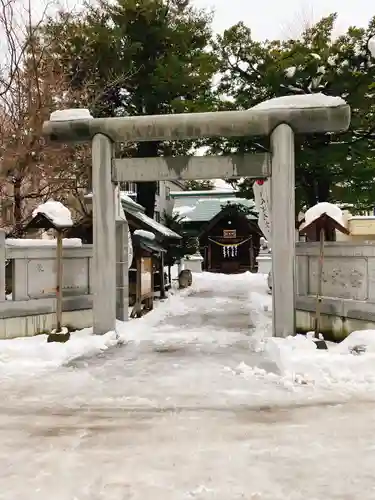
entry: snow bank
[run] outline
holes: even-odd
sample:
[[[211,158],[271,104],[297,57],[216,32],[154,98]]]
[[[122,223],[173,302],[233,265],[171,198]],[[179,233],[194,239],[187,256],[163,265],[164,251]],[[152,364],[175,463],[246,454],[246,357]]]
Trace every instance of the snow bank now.
[[[0,374],[8,376],[19,374],[30,376],[36,375],[42,372],[60,367],[75,359],[85,356],[93,356],[117,344],[119,341],[118,335],[114,332],[110,332],[102,336],[92,335],[90,329],[86,329],[81,331],[72,333],[69,341],[65,343],[47,343],[47,335],[40,335],[29,338],[20,338],[9,340],[0,340]]]
[[[337,222],[340,226],[346,227],[346,225],[343,214],[342,210],[336,205],[326,202],[322,202],[315,205],[306,211],[305,216],[305,220],[304,227],[312,223],[318,219],[325,214]]]
[[[82,108],[71,108],[73,109],[57,110],[51,113],[50,117],[50,121],[62,121],[81,120],[85,120],[93,118],[89,110]]]
[[[363,330],[359,331],[356,331],[352,333],[345,339],[339,344],[335,346],[336,351],[343,354],[347,354],[349,352],[353,352],[353,348],[354,349],[359,346],[364,346],[366,347],[365,351],[368,353],[375,353],[375,330]]]
[[[331,400],[333,394],[339,397],[375,397],[375,330],[353,332],[346,340],[338,344],[328,343],[328,350],[318,350],[312,339],[307,336],[298,335],[284,339],[276,338],[264,338],[256,344],[256,352],[261,352],[268,363],[273,363],[278,369],[278,373],[266,371],[261,365],[251,366],[245,361],[238,366],[237,372],[248,379],[254,378],[263,380],[297,393],[304,397],[324,397]]]
[[[130,341],[139,342],[145,339],[157,339],[157,333],[152,331],[163,319],[184,309],[184,298],[191,293],[193,289],[184,289],[174,296],[172,292],[165,302],[156,303],[157,307],[149,314],[139,319],[126,322],[117,321],[116,332],[109,332],[104,335],[93,335],[91,328],[71,333],[70,341],[63,343],[47,343],[47,335],[39,335],[34,337],[5,340],[0,340],[0,376],[8,376],[22,375],[32,376],[61,367],[78,358],[94,356],[116,345]]]
[[[52,200],[50,200],[45,203],[38,206],[33,212],[33,217],[35,217],[39,214],[43,214],[46,218],[50,220],[52,224],[59,228],[65,228],[73,226],[73,223],[70,210],[66,207],[60,202]]]
[[[155,240],[155,234],[152,233],[148,231],[142,230],[136,230],[135,232],[134,230],[134,235],[137,236],[145,238],[151,240]]]
[[[57,243],[57,239],[15,239],[9,238],[5,240],[7,246],[20,247],[56,247]],[[63,247],[82,247],[82,240],[78,238],[63,238]]]
[[[285,96],[271,99],[258,104],[250,109],[259,110],[266,110],[292,108],[296,109],[303,108],[314,108],[337,107],[347,104],[341,97],[327,96],[321,93],[317,93],[315,94],[295,95],[289,96]]]
[[[103,336],[94,336],[89,329],[74,333],[66,344],[47,344],[45,335],[29,338],[0,341],[0,375],[10,376],[20,373],[30,376],[36,373],[57,368],[78,357],[94,355],[120,342],[129,343],[129,348],[140,349],[138,356],[145,356],[145,363],[156,358],[146,358],[157,349],[176,351],[189,347],[196,352],[207,352],[215,364],[208,364],[208,370],[218,367],[222,375],[217,372],[213,374],[212,388],[220,395],[226,391],[245,391],[248,404],[259,401],[263,404],[278,404],[346,400],[353,397],[375,398],[375,331],[369,330],[352,333],[348,338],[339,344],[329,344],[329,350],[318,350],[311,337],[299,335],[284,339],[271,337],[272,298],[267,294],[266,276],[248,273],[236,275],[219,275],[211,273],[193,274],[193,287],[170,294],[166,302],[160,302],[154,310],[140,319],[117,323],[117,334],[111,332]],[[197,359],[192,355],[183,372],[186,379],[173,375],[176,385],[197,377]],[[249,315],[249,331],[237,330],[234,324],[239,318]],[[220,321],[220,314],[229,318],[228,327],[218,327],[213,318]],[[219,384],[228,384],[225,389]]]

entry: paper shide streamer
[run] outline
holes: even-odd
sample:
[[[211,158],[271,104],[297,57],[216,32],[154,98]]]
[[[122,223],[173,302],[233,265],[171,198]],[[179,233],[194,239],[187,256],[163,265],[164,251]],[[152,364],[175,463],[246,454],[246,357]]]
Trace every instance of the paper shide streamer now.
[[[223,256],[227,258],[229,257],[233,257],[237,256],[238,252],[238,250],[237,245],[232,245],[230,246],[224,246],[223,249]]]

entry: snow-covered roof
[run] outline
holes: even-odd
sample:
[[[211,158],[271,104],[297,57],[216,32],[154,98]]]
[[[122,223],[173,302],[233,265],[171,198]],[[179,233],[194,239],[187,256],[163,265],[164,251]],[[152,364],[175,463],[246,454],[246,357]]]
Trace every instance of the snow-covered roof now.
[[[254,201],[243,198],[238,198],[234,196],[224,197],[212,197],[208,198],[199,196],[199,194],[194,197],[176,198],[173,211],[174,215],[180,215],[183,219],[184,222],[208,222],[219,213],[220,213],[224,206],[228,204],[237,204],[247,208],[251,208],[256,212]],[[247,215],[248,220],[257,220],[257,217],[253,215]]]
[[[235,198],[237,190],[233,189],[222,189],[220,190],[200,190],[178,191],[171,191],[170,194],[171,198],[188,198],[197,196],[211,198],[224,197],[228,198],[229,197]]]
[[[321,93],[317,93],[313,94],[296,95],[277,97],[260,103],[250,109],[262,110],[281,109],[289,108],[293,109],[314,108],[337,107],[345,105],[346,103],[341,97],[327,96]]]
[[[161,235],[168,238],[181,239],[180,235],[153,219],[149,217],[144,213],[145,211],[144,207],[137,203],[125,192],[120,192],[120,197],[123,208],[126,214],[130,214],[151,229],[154,230]],[[88,199],[92,198],[92,194],[84,196]]]
[[[156,235],[148,231],[144,230],[135,230],[134,233],[135,236],[139,236],[139,237],[151,240],[154,240]]]
[[[326,215],[336,222],[340,226],[346,228],[346,223],[343,214],[342,210],[336,205],[326,202],[321,202],[308,209],[305,214],[304,218],[304,222],[301,227],[301,230],[305,228],[313,223],[317,220],[323,215]]]
[[[65,228],[72,227],[73,223],[70,210],[60,202],[52,200],[47,201],[47,202],[40,205],[34,210],[32,215],[34,218],[38,215],[41,214],[49,220],[55,227],[60,228]]]
[[[143,206],[139,204],[135,201],[132,198],[127,192],[122,191],[121,190],[120,195],[121,202],[127,204],[130,208],[144,212],[145,210]]]
[[[147,226],[152,230],[154,230],[161,235],[168,238],[181,239],[180,235],[155,220],[149,217],[143,212],[136,210],[128,210],[126,206],[124,206],[125,212],[131,215]]]

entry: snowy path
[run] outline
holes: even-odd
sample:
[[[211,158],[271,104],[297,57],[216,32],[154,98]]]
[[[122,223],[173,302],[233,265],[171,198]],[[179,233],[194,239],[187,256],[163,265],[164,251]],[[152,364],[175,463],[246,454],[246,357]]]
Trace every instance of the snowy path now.
[[[373,436],[375,421],[375,356],[372,352],[356,357],[347,353],[347,345],[334,347],[329,353],[312,351],[310,341],[299,339],[263,343],[256,341],[270,332],[270,301],[263,277],[249,275],[233,277],[203,275],[196,278],[193,290],[184,298],[176,296],[143,319],[129,323],[121,329],[128,342],[96,356],[72,360],[66,346],[40,344],[43,339],[30,339],[3,344],[0,367],[0,499],[19,500],[49,499],[62,500],[177,500],[181,499],[228,500],[303,500],[375,498],[375,444]],[[26,344],[44,355],[27,365],[22,349]],[[57,359],[58,354],[64,362],[61,366],[46,363],[46,357]],[[10,358],[18,351],[18,371]]]

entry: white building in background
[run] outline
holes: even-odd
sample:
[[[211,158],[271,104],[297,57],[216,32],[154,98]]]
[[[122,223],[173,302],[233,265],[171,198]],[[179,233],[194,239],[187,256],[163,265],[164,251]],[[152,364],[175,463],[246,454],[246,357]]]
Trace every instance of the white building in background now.
[[[135,182],[124,182],[120,184],[121,193],[122,192],[128,196],[135,202],[136,202],[137,195],[137,191],[136,184]]]
[[[157,185],[157,191],[155,203],[155,211],[154,218],[159,222],[163,222],[164,212],[171,216],[172,214],[174,202],[171,198],[170,193],[178,191],[178,192],[186,190],[184,183],[179,181],[159,181]]]
[[[155,206],[154,219],[158,222],[163,222],[163,216],[165,212],[169,215],[172,215],[174,201],[172,200],[170,195],[171,191],[184,191],[185,187],[183,183],[178,181],[158,181],[155,202]],[[122,188],[131,199],[135,202],[137,196],[136,183],[132,182],[125,182]]]

